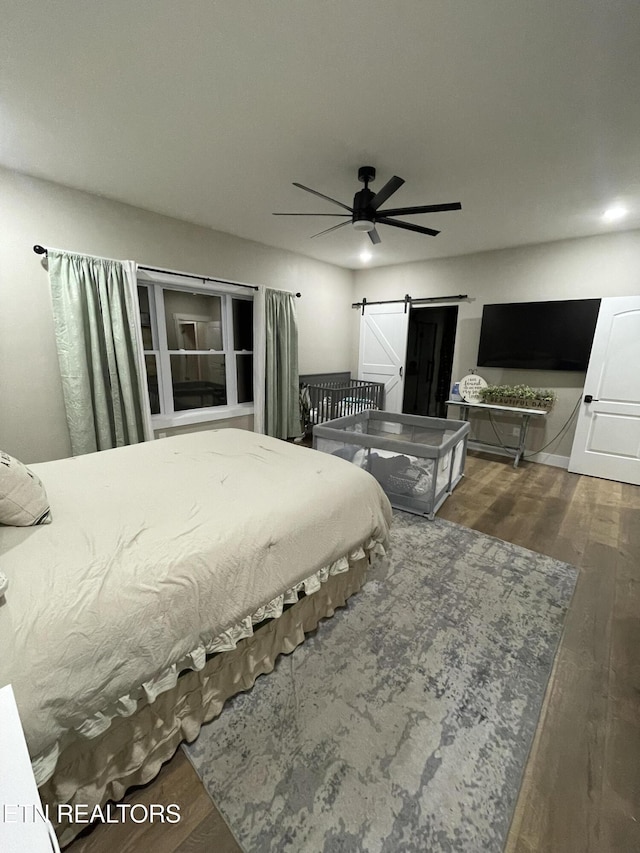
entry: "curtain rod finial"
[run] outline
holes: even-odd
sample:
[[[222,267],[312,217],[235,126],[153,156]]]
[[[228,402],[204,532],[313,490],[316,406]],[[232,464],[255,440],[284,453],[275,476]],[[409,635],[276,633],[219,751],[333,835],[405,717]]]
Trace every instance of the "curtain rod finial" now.
[[[44,255],[47,254],[47,249],[38,244],[37,244],[33,246],[33,250],[36,254],[40,255]]]
[[[301,293],[296,291],[295,296],[299,298],[301,297]]]

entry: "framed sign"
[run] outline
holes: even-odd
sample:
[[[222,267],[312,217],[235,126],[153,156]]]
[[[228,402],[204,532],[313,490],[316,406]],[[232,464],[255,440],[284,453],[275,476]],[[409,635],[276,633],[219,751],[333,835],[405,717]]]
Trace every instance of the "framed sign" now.
[[[486,388],[488,384],[482,377],[476,374],[468,374],[460,380],[459,387],[459,393],[463,400],[470,403],[475,403],[482,402],[481,397],[479,393],[481,389]]]

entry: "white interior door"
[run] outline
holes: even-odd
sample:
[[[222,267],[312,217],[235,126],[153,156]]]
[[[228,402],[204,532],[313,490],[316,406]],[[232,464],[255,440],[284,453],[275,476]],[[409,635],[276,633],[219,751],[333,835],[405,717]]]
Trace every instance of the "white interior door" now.
[[[569,466],[569,471],[617,481],[640,485],[640,296],[602,299],[585,384],[585,394],[579,413]]]
[[[385,411],[402,412],[404,385],[404,369],[406,352],[409,314],[404,303],[365,306],[365,311],[361,318],[360,337],[359,366],[358,378],[367,381],[383,382],[385,386]]]

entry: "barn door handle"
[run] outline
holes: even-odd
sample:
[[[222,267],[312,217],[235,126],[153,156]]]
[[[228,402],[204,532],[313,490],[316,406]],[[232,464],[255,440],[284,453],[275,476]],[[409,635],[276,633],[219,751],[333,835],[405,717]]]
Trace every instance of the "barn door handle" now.
[[[403,366],[400,366],[399,371],[399,376],[402,377],[403,375]]]
[[[592,395],[588,394],[584,396],[583,402],[586,403],[598,402],[600,400],[594,399]]]

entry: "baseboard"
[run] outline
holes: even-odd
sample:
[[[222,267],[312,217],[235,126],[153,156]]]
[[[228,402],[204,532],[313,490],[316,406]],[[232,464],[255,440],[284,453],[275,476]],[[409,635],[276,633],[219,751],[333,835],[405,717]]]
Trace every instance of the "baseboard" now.
[[[570,457],[554,454],[541,452],[528,454],[531,452],[526,450],[522,461],[527,461],[567,469],[569,464]],[[513,459],[516,453],[505,450],[505,449],[474,440],[472,445],[470,444],[469,449],[485,452]]]
[[[542,453],[534,453],[531,457],[526,456],[527,460],[565,469],[568,469],[570,457],[560,455],[541,452]]]

